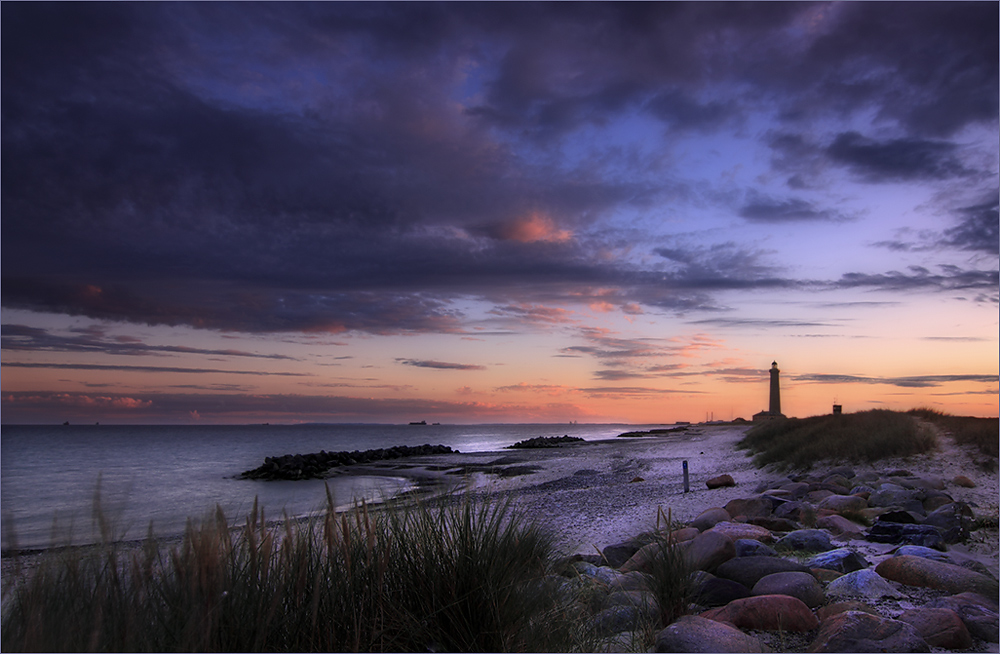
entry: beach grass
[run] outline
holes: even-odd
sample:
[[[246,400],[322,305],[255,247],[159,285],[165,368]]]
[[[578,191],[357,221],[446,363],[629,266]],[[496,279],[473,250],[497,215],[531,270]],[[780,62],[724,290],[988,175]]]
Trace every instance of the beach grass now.
[[[348,513],[336,514],[330,497],[325,511],[315,519],[267,521],[257,504],[240,529],[233,529],[221,512],[196,526],[190,523],[180,544],[165,549],[150,537],[141,549],[110,542],[96,549],[73,548],[46,554],[36,568],[4,587],[5,604],[0,641],[3,651],[577,651],[587,649],[573,604],[546,575],[553,560],[553,540],[538,525],[523,518],[506,501],[458,498],[448,503],[387,504],[374,511],[363,505]]]
[[[981,418],[965,416],[955,416],[927,408],[910,410],[909,414],[937,425],[941,430],[950,434],[958,444],[976,446],[981,456],[978,461],[978,465],[986,471],[994,471],[997,467],[997,460],[1000,455],[1000,420],[993,418]]]
[[[920,423],[913,415],[885,410],[872,410],[850,414],[817,416],[803,419],[790,419],[770,421],[750,428],[738,443],[738,447],[751,450],[754,462],[759,467],[773,465],[779,469],[808,469],[821,462],[869,463],[890,457],[904,457],[929,451],[935,447],[936,439],[932,429]]]

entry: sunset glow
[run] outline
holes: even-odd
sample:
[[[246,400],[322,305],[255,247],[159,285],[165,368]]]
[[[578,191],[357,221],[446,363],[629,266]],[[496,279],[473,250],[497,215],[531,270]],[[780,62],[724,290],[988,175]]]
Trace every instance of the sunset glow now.
[[[994,3],[668,3],[315,3],[6,3],[2,4],[2,419],[4,423],[569,422],[666,423],[744,417],[767,408],[768,368],[775,359],[781,369],[783,413],[801,417],[829,412],[926,407],[961,415],[998,416],[1000,278],[998,274],[998,5]]]

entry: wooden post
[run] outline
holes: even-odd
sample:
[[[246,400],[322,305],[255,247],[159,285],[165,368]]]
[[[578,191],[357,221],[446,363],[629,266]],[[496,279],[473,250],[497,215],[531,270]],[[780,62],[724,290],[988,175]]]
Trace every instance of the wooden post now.
[[[682,465],[683,467],[683,479],[684,493],[689,492],[689,482],[688,461],[684,460]]]

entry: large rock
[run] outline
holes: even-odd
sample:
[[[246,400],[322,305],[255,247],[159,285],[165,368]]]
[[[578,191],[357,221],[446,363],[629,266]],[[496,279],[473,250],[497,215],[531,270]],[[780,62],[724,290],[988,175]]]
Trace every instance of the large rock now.
[[[810,631],[820,623],[812,612],[800,599],[785,595],[760,595],[736,600],[725,606],[702,613],[702,617],[723,622],[729,622],[742,629],[797,631]]]
[[[741,539],[734,540],[736,552],[736,557],[759,556],[779,556],[776,550],[756,539]]]
[[[683,616],[660,632],[656,637],[655,652],[730,653],[770,651],[757,639],[731,626],[699,616]]]
[[[870,569],[863,569],[842,576],[830,582],[826,588],[827,597],[842,599],[861,599],[869,601],[877,601],[885,597],[900,598],[905,597],[876,572]]]
[[[930,601],[927,605],[928,608],[947,608],[958,614],[972,636],[990,642],[997,642],[1000,637],[1000,617],[997,609],[996,596],[990,599],[971,592],[964,592],[959,594]]]
[[[694,602],[702,606],[709,607],[723,606],[737,599],[751,596],[751,590],[737,582],[728,579],[713,577],[700,583],[694,590],[692,594]]]
[[[714,489],[724,487],[731,487],[736,485],[735,481],[731,475],[727,474],[723,474],[706,480],[706,485],[708,489]]]
[[[911,555],[947,563],[956,563],[948,554],[944,552],[926,547],[913,545],[904,545],[895,550],[894,555],[902,556],[905,555]]]
[[[943,539],[948,543],[956,543],[964,540],[968,537],[972,519],[972,510],[963,503],[949,503],[931,512],[924,520],[924,524],[931,525],[941,530]]]
[[[919,634],[930,646],[948,649],[966,649],[972,645],[972,638],[968,630],[958,614],[948,608],[915,608],[903,612],[897,619],[913,626]]]
[[[778,540],[775,545],[776,549],[781,550],[826,551],[834,548],[827,533],[821,530],[815,529],[802,529],[790,533]]]
[[[712,572],[721,564],[735,557],[735,545],[731,537],[713,528],[702,533],[687,543],[683,544],[685,557],[692,568]]]
[[[906,503],[917,499],[917,491],[900,488],[898,490],[889,488],[878,490],[871,495],[868,500],[869,506],[876,507],[885,507],[902,506]]]
[[[625,605],[617,605],[600,611],[591,618],[591,628],[597,633],[605,636],[625,631],[630,631],[639,629],[642,623],[650,619],[650,612],[648,608]]]
[[[890,522],[876,522],[868,532],[866,539],[873,542],[907,544],[943,549],[945,544],[939,529],[931,525],[894,523]]]
[[[839,548],[818,554],[809,559],[805,564],[808,568],[821,568],[833,570],[843,573],[849,573],[869,567],[869,563],[864,557],[852,550],[847,548]]]
[[[766,543],[773,542],[773,537],[770,531],[766,528],[750,524],[735,522],[720,522],[713,526],[710,531],[724,534],[733,540],[744,539],[753,539]]]
[[[747,519],[747,523],[765,528],[771,531],[788,532],[799,529],[803,526],[794,521],[783,518],[777,518],[773,516],[765,517],[754,517]]]
[[[868,503],[866,499],[857,495],[834,495],[828,497],[820,502],[816,508],[822,510],[824,509],[833,511],[837,513],[852,512],[858,512],[868,507]]]
[[[959,475],[953,478],[952,483],[958,486],[969,488],[975,488],[976,484],[972,480],[967,477],[963,475]]]
[[[749,588],[753,588],[760,579],[770,574],[789,571],[809,572],[809,568],[795,561],[779,557],[761,556],[735,558],[720,565],[715,572],[717,576],[735,581]]]
[[[813,506],[805,502],[798,501],[796,502],[788,502],[777,507],[773,511],[774,517],[789,519],[804,524],[811,524],[815,522],[816,518],[816,512]]]
[[[704,531],[711,528],[717,523],[731,520],[730,514],[724,509],[720,507],[712,507],[703,511],[688,524],[696,528],[700,531]]]
[[[731,517],[745,516],[745,518],[756,517],[764,517],[771,514],[774,506],[771,499],[761,496],[749,498],[740,498],[732,500],[724,507]]]
[[[820,517],[816,522],[817,527],[828,531],[835,536],[842,536],[841,540],[848,540],[854,538],[861,538],[864,534],[864,530],[861,526],[838,514],[833,514]]]
[[[822,624],[808,651],[817,652],[929,652],[930,648],[913,626],[901,621],[884,618],[860,611],[847,611],[828,617]]]
[[[803,572],[790,571],[770,574],[760,579],[751,591],[753,595],[785,595],[797,598],[811,608],[815,608],[822,604],[825,599],[822,587],[812,574]]]
[[[970,591],[989,597],[997,597],[1000,593],[1000,586],[996,580],[954,564],[937,561],[916,556],[904,555],[883,560],[875,569],[880,576],[906,585],[925,587],[955,593]]]
[[[847,600],[845,601],[835,602],[822,607],[817,610],[817,617],[822,622],[833,615],[847,611],[863,611],[874,615],[878,615],[877,610],[869,605],[856,600]]]
[[[630,558],[642,547],[643,544],[631,538],[630,540],[610,545],[606,547],[602,550],[602,554],[605,560],[611,567],[618,568]]]

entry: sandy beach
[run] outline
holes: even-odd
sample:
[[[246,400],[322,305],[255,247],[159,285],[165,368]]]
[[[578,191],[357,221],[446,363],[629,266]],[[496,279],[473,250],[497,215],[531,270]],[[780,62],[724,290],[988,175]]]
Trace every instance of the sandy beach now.
[[[756,468],[747,452],[735,446],[749,426],[695,425],[683,432],[638,438],[619,438],[570,444],[564,447],[422,457],[409,460],[403,470],[399,464],[373,465],[368,471],[438,480],[473,493],[505,495],[557,534],[563,553],[592,553],[655,527],[659,508],[681,522],[691,520],[705,509],[725,505],[729,500],[756,495],[758,484],[779,479],[790,474]],[[1000,476],[977,468],[971,451],[957,445],[948,435],[938,435],[938,450],[905,459],[887,459],[872,465],[853,465],[856,472],[905,469],[917,476],[942,478],[951,497],[970,504],[977,515],[997,515]],[[977,559],[998,576],[997,530],[980,531],[967,543],[950,547],[957,555]],[[854,539],[851,544],[875,561],[886,556],[893,547]],[[732,475],[736,486],[708,490],[706,480],[722,474]],[[965,475],[977,485],[972,489],[951,483],[956,475]],[[683,462],[688,462],[690,492],[683,492]],[[492,467],[494,474],[482,471]]]

